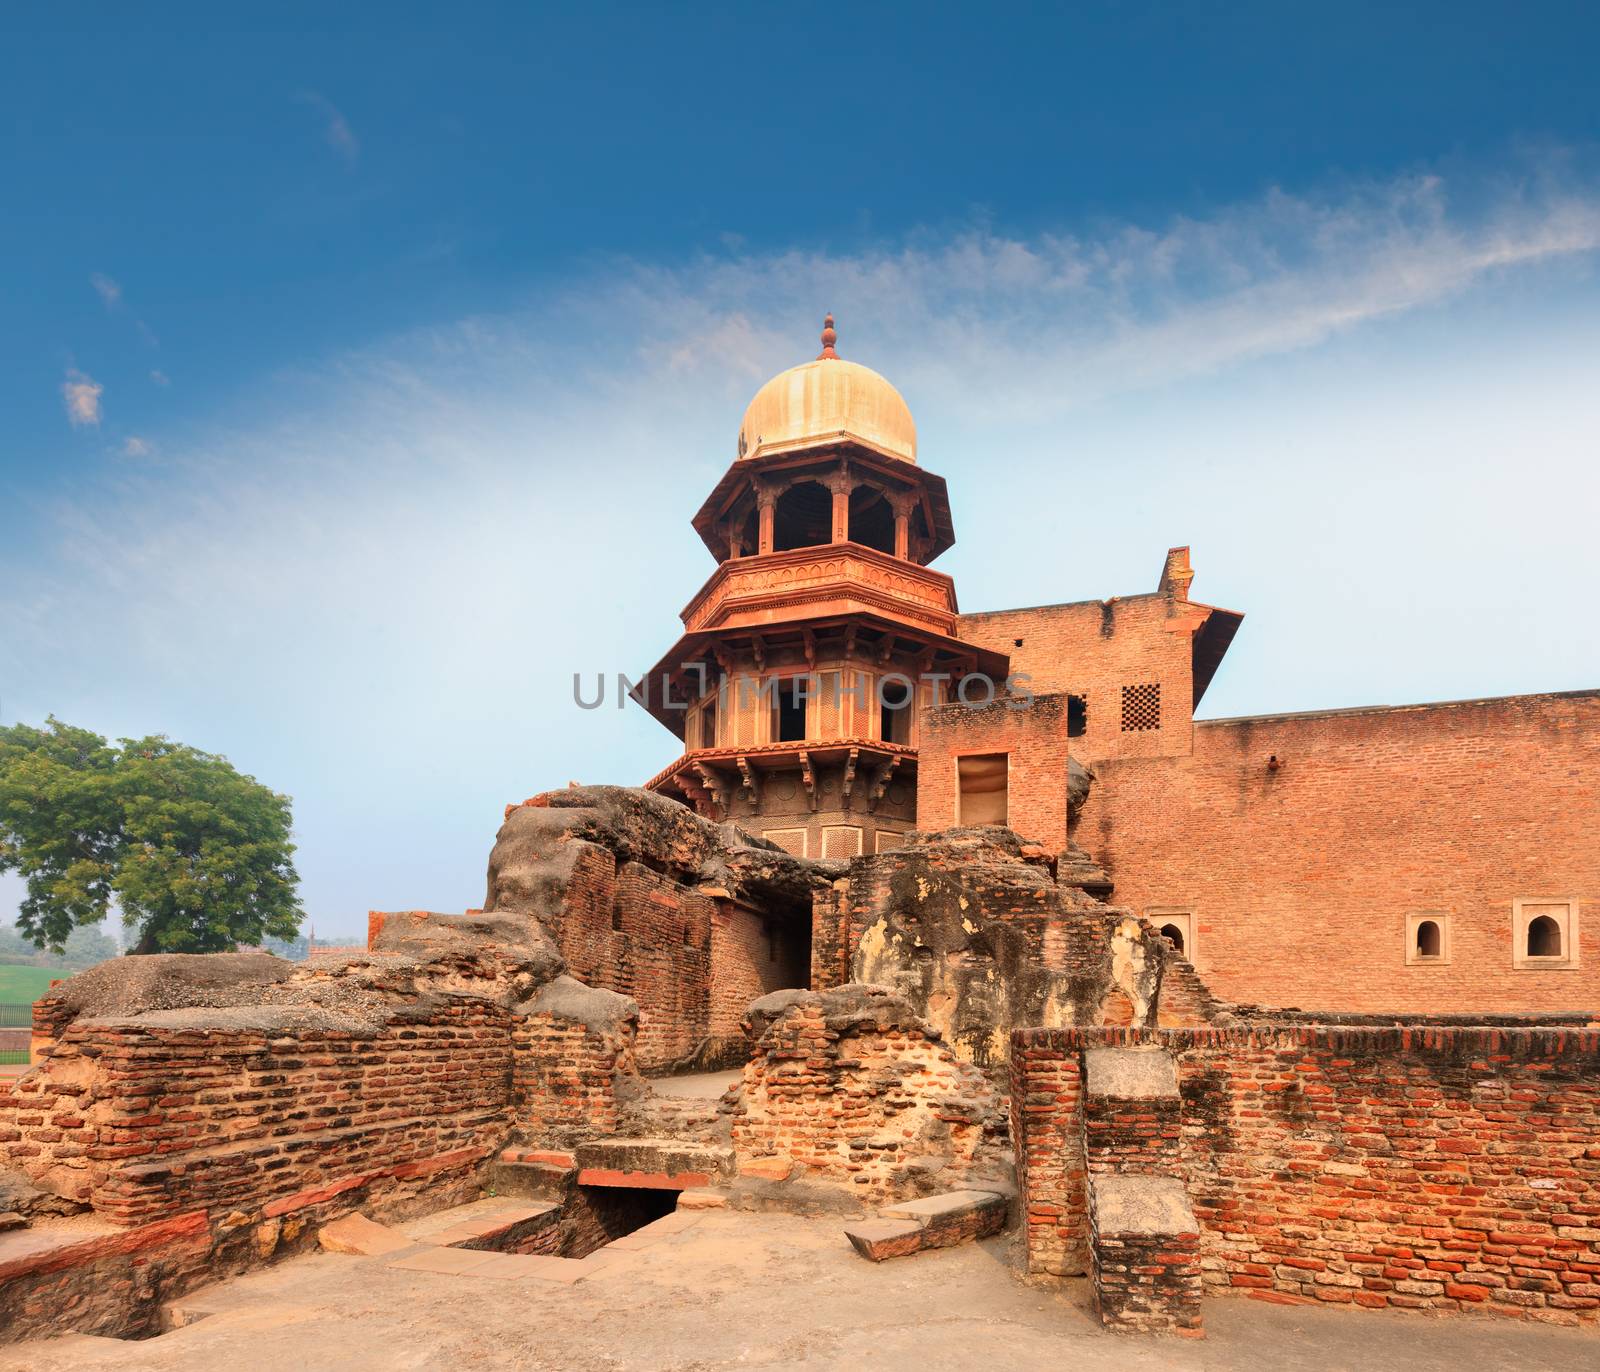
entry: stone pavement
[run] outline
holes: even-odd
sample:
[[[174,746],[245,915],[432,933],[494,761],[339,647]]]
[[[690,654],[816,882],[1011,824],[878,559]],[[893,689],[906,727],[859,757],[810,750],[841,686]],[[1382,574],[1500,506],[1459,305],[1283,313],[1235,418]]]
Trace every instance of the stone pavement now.
[[[613,1244],[593,1275],[571,1284],[531,1276],[496,1279],[408,1269],[393,1260],[324,1253],[294,1259],[205,1292],[206,1318],[156,1339],[135,1343],[75,1338],[0,1348],[0,1372],[185,1372],[226,1367],[270,1372],[471,1372],[475,1369],[529,1369],[540,1372],[691,1372],[734,1367],[786,1372],[797,1369],[1023,1372],[1070,1366],[1077,1372],[1222,1372],[1342,1372],[1384,1367],[1414,1372],[1456,1372],[1463,1367],[1516,1367],[1519,1372],[1573,1372],[1600,1365],[1600,1336],[1482,1316],[1441,1317],[1270,1305],[1242,1298],[1206,1302],[1204,1342],[1103,1333],[1084,1303],[1086,1283],[1048,1290],[1019,1281],[1007,1264],[1009,1237],[935,1251],[879,1266],[853,1253],[836,1220],[712,1211],[643,1245]]]

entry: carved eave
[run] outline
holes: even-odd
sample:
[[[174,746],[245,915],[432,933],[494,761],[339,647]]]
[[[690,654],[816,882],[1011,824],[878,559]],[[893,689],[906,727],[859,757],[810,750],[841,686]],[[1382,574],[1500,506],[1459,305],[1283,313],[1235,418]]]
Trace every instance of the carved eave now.
[[[882,665],[894,658],[915,659],[919,671],[949,672],[954,678],[967,673],[982,673],[998,684],[1008,678],[1009,656],[963,640],[880,615],[848,610],[821,620],[806,616],[805,622],[742,630],[723,628],[684,634],[630,693],[631,698],[679,738],[685,737],[688,691],[676,690],[670,702],[662,698],[661,683],[665,678],[691,685],[700,678],[683,664],[704,664],[709,683],[719,669],[731,676],[741,669],[736,659],[742,654],[753,662],[758,651],[763,658],[770,655],[775,639],[786,635],[804,652],[804,635],[838,634],[841,649],[847,639],[857,657],[871,656]],[[863,632],[881,636],[876,649],[860,638]]]
[[[812,810],[818,806],[815,788],[818,768],[843,765],[854,789],[858,792],[866,777],[872,778],[866,790],[869,811],[876,809],[894,775],[915,776],[917,751],[909,746],[859,738],[711,748],[682,755],[644,784],[644,789],[669,794],[680,792],[699,810],[701,801],[715,801],[726,813],[734,793],[743,788],[758,806],[764,772],[800,769]]]
[[[756,455],[735,460],[692,519],[693,526],[715,559],[725,561],[729,547],[716,529],[755,478],[847,459],[856,467],[874,473],[892,483],[915,489],[931,539],[924,561],[931,562],[954,544],[955,536],[946,482],[942,477],[854,436],[830,445],[818,446],[814,438],[790,447],[766,448]]]

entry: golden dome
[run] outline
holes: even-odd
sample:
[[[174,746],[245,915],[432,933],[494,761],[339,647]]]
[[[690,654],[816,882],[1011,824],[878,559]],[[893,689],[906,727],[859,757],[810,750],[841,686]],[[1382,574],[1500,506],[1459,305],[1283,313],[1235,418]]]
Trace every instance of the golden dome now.
[[[836,337],[831,314],[825,322],[822,354],[815,360],[786,370],[765,383],[748,405],[739,432],[738,457],[748,458],[769,452],[794,450],[844,439],[856,439],[877,450],[909,462],[916,462],[916,429],[909,408],[897,390],[881,375],[862,365],[838,358],[832,347]]]

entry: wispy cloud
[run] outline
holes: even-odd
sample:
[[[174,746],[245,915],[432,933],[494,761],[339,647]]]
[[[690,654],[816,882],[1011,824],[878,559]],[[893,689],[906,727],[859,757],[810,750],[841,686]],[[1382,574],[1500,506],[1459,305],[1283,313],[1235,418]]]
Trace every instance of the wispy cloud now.
[[[156,385],[162,387],[167,387],[171,384],[170,379],[167,374],[158,369],[150,370],[149,376],[151,381]]]
[[[1148,583],[1168,542],[1195,541],[1207,596],[1249,610],[1272,650],[1242,669],[1243,640],[1207,704],[1241,711],[1490,691],[1515,670],[1517,690],[1583,685],[1579,622],[1600,403],[1578,382],[1582,359],[1555,341],[1506,382],[1467,386],[1442,363],[1398,345],[1491,299],[1511,313],[1584,283],[1600,249],[1600,195],[1580,184],[1475,188],[1470,204],[1440,180],[1420,178],[1305,197],[1274,194],[1205,218],[1023,237],[977,228],[850,253],[760,253],[739,245],[675,266],[614,261],[537,300],[302,362],[299,372],[264,379],[185,434],[162,428],[159,461],[122,463],[104,488],[76,489],[46,527],[47,549],[8,569],[0,641],[17,646],[28,713],[83,700],[81,662],[114,651],[126,670],[99,708],[159,700],[163,715],[126,721],[270,763],[272,783],[296,794],[310,894],[349,905],[451,899],[439,870],[476,871],[499,804],[570,777],[634,781],[667,759],[667,739],[636,712],[577,712],[569,703],[572,670],[637,670],[670,642],[675,612],[710,568],[686,520],[733,458],[738,414],[762,379],[814,354],[823,311],[836,311],[842,353],[885,372],[905,394],[923,431],[923,457],[950,480],[963,536],[949,560],[969,607],[1112,594]],[[1497,570],[1475,577],[1470,633],[1453,620],[1447,595],[1421,618],[1393,588],[1438,583],[1438,566],[1477,567],[1492,554]],[[1395,395],[1380,397],[1349,359],[1366,349],[1393,364]],[[1488,663],[1474,646],[1500,624],[1529,650]],[[434,757],[429,805],[415,804],[414,757]],[[1330,688],[1306,662],[1372,675]],[[1515,582],[1517,567],[1538,567],[1539,593]],[[1506,453],[1539,479],[1505,480]],[[1305,586],[1318,587],[1318,615],[1304,615]],[[1333,641],[1361,642],[1364,652],[1333,655]],[[1395,681],[1412,659],[1421,685]]]
[[[130,435],[123,442],[121,451],[124,456],[135,458],[142,458],[150,456],[155,452],[154,445],[149,441],[137,435]]]
[[[103,273],[95,272],[90,276],[90,284],[99,295],[108,310],[114,310],[120,305],[122,298],[122,289],[119,283]]]
[[[360,155],[360,142],[342,112],[324,95],[311,91],[301,91],[294,97],[297,101],[318,111],[324,118],[324,136],[329,146],[349,164],[353,165]]]
[[[101,397],[104,387],[85,374],[75,369],[69,369],[60,389],[66,410],[69,423],[74,427],[98,426],[101,420]]]

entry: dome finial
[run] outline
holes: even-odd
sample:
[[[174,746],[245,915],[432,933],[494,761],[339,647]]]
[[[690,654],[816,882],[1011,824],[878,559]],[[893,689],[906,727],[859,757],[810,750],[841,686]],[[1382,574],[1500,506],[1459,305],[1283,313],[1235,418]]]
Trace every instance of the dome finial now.
[[[834,318],[830,311],[825,317],[824,326],[821,336],[822,350],[817,360],[832,359],[837,359],[838,355],[835,350],[834,345],[837,340],[837,333],[834,326]]]

